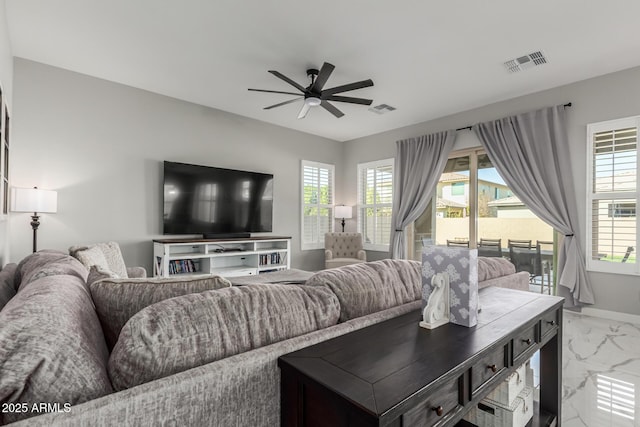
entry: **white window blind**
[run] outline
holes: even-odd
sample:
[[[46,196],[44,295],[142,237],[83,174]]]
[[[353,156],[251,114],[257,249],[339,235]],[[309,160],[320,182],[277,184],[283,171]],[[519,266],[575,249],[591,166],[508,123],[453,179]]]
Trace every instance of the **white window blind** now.
[[[301,175],[302,181],[302,208],[301,231],[301,246],[303,250],[324,248],[324,234],[333,230],[334,182],[334,165],[307,161],[302,161]]]
[[[373,250],[388,251],[391,227],[393,168],[394,158],[374,162],[358,164],[358,229],[363,237],[363,245],[365,249]]]
[[[637,258],[640,225],[636,212],[639,196],[638,173],[638,160],[639,149],[637,140],[640,117],[635,117],[592,124],[588,126],[588,195],[587,218],[588,222],[587,265],[590,270],[630,274],[640,274],[640,270]]]

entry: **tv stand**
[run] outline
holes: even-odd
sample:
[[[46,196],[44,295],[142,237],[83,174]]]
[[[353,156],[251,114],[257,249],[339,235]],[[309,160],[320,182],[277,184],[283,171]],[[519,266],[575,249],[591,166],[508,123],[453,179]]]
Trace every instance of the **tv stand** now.
[[[290,245],[291,237],[279,236],[259,236],[261,237],[244,238],[176,239],[160,239],[154,240],[154,258],[153,271],[154,277],[177,277],[213,274],[228,277],[255,275],[265,272],[290,269]]]
[[[203,236],[204,239],[212,239],[233,238],[245,238],[247,239],[251,237],[250,233],[243,232],[241,233],[204,233]]]

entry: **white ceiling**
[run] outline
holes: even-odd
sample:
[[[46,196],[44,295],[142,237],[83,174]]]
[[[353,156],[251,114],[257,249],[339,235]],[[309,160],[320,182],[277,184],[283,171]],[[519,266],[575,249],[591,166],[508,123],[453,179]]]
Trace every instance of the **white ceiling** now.
[[[321,1],[291,0],[6,0],[7,18],[14,55],[294,129],[342,141],[424,121],[509,98],[640,65],[640,1],[530,0],[430,0],[327,0]],[[322,108],[312,109],[304,120],[296,119],[302,101],[270,110],[262,108],[291,98],[286,95],[249,92],[247,87],[288,91],[294,89],[267,72],[275,69],[307,87],[306,68],[319,68],[325,60],[337,66],[326,88],[371,78],[376,86],[340,94],[374,99],[374,105],[386,103],[398,109],[384,115],[375,115],[364,106],[335,103],[346,115],[338,120]],[[508,74],[502,62],[542,49],[550,63],[520,73]]]

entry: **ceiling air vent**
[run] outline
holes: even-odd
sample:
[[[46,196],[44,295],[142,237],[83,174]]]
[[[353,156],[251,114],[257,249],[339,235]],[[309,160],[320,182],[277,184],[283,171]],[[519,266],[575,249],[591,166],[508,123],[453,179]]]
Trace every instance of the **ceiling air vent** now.
[[[518,72],[529,68],[547,63],[547,60],[542,51],[537,51],[530,54],[513,59],[505,62],[504,64],[507,69],[510,73]]]
[[[377,114],[384,114],[388,112],[396,110],[396,108],[386,104],[379,104],[381,105],[374,106],[369,108],[368,110]]]

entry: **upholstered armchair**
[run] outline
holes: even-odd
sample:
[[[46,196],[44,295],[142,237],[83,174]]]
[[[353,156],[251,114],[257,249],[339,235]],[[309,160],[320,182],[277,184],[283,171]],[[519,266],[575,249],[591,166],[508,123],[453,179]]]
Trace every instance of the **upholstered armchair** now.
[[[88,246],[73,246],[69,248],[69,254],[79,260],[89,271],[93,265],[102,273],[112,278],[144,278],[148,276],[144,267],[126,267],[118,242],[107,242]]]
[[[366,252],[363,250],[362,237],[361,233],[345,232],[325,233],[325,269],[333,268],[356,263],[366,262]]]

